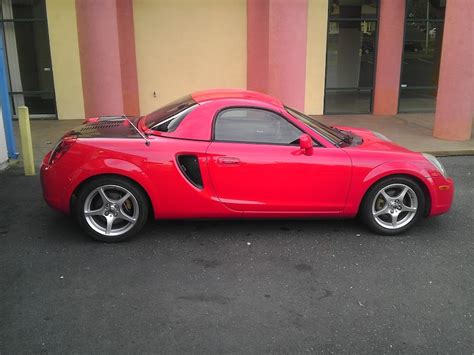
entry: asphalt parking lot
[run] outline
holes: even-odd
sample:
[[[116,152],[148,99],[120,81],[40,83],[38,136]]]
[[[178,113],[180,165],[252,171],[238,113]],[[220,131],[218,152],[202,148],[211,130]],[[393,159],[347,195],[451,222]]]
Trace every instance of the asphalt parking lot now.
[[[109,245],[91,241],[83,235],[73,220],[49,209],[42,200],[39,178],[24,178],[18,168],[0,173],[0,354],[27,353],[287,353],[321,352],[332,353],[474,353],[474,208],[474,157],[441,158],[457,185],[455,203],[451,212],[444,216],[424,220],[407,234],[399,237],[382,237],[371,234],[358,221],[166,221],[150,223],[140,236],[127,243]]]

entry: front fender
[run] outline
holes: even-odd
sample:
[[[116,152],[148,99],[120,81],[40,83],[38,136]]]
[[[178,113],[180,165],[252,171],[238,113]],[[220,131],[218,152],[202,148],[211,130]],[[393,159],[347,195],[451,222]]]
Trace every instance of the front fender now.
[[[111,174],[125,177],[135,182],[144,189],[150,199],[152,206],[156,206],[156,198],[157,194],[152,180],[143,170],[140,166],[134,163],[117,158],[107,158],[105,159],[95,159],[87,162],[71,176],[71,182],[67,188],[65,194],[65,200],[68,204],[64,209],[69,211],[70,206],[69,205],[73,194],[80,185],[89,179],[98,176]]]
[[[364,186],[371,185],[377,181],[387,176],[392,175],[402,174],[409,175],[413,176],[423,181],[428,178],[431,178],[430,173],[423,165],[416,162],[395,161],[391,161],[379,165],[371,170],[365,177],[363,181]]]
[[[367,172],[367,171],[354,174],[354,179],[350,193],[350,194],[344,215],[355,216],[358,212],[360,204],[367,191],[378,181],[389,176],[396,175],[405,175],[410,176],[421,182],[429,193],[430,202],[432,200],[435,193],[435,188],[429,167],[425,166],[424,162],[410,161],[412,162],[400,161],[390,161],[379,165]]]

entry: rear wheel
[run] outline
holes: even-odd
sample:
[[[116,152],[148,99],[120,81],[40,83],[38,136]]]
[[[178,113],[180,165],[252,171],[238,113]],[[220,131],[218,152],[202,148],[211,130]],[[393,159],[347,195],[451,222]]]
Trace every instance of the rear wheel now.
[[[409,229],[420,217],[424,211],[425,203],[425,199],[424,194],[418,183],[409,178],[401,177],[391,177],[383,180],[375,184],[367,193],[361,207],[361,216],[364,221],[371,230],[377,233],[387,235],[395,235]]]
[[[143,227],[146,222],[148,214],[148,206],[147,199],[143,191],[134,184],[126,179],[118,177],[101,177],[88,182],[80,191],[75,206],[76,215],[82,228],[94,239],[104,242],[119,242],[128,239],[137,233]]]

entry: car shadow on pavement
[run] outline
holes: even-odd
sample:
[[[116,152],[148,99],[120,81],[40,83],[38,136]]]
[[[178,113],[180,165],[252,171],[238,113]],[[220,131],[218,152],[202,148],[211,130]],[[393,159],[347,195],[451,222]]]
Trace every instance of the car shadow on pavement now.
[[[195,220],[177,221],[173,220],[155,221],[148,224],[137,238],[144,240],[153,238],[168,239],[185,239],[196,238],[204,240],[209,239],[215,239],[216,241],[220,238],[239,240],[266,238],[291,239],[295,238],[304,239],[347,238],[366,236],[370,238],[381,237],[371,232],[357,219],[291,219],[287,220],[267,219],[252,219],[238,220]],[[403,234],[397,237],[404,237]]]
[[[357,219],[300,219],[278,220],[274,219],[218,220],[167,220],[149,221],[140,233],[132,238],[129,242],[159,239],[163,241],[170,240],[182,241],[191,239],[208,240],[218,240],[224,238],[228,240],[241,240],[265,238],[291,239],[296,238],[302,239],[353,238],[381,238],[385,239],[395,238],[400,239],[430,235],[429,230],[439,225],[439,218],[431,218],[429,219],[421,219],[418,224],[408,231],[399,235],[393,236],[378,235],[370,231]],[[93,242],[81,229],[73,216],[66,216],[51,210],[44,224],[45,229],[40,238],[66,242],[81,243],[89,241]]]

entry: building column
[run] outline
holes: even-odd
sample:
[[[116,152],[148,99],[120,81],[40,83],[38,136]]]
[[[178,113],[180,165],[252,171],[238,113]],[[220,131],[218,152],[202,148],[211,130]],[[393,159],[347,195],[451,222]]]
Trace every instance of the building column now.
[[[132,0],[76,0],[76,9],[80,58],[85,111],[86,117],[105,115],[139,115],[138,84],[136,62],[133,14],[133,5]]]
[[[403,45],[406,0],[381,0],[380,5],[379,28],[377,52],[377,61],[375,75],[375,82],[374,103],[373,112],[377,115],[395,115],[398,111],[398,106]]]
[[[443,37],[440,70],[434,127],[434,137],[450,140],[467,140],[471,138],[472,123],[474,112],[474,45],[473,34],[474,3],[470,0],[447,0]]]
[[[247,56],[247,83],[248,89],[267,93],[278,98],[288,105],[303,110],[305,102],[305,86],[306,64],[308,0],[294,0],[290,2],[285,0],[247,0],[248,23],[247,40],[248,51]]]
[[[324,110],[324,97],[325,89],[327,38],[328,34],[328,0],[308,0],[308,27],[307,36],[306,71],[305,100],[305,113],[312,115],[322,115]]]

